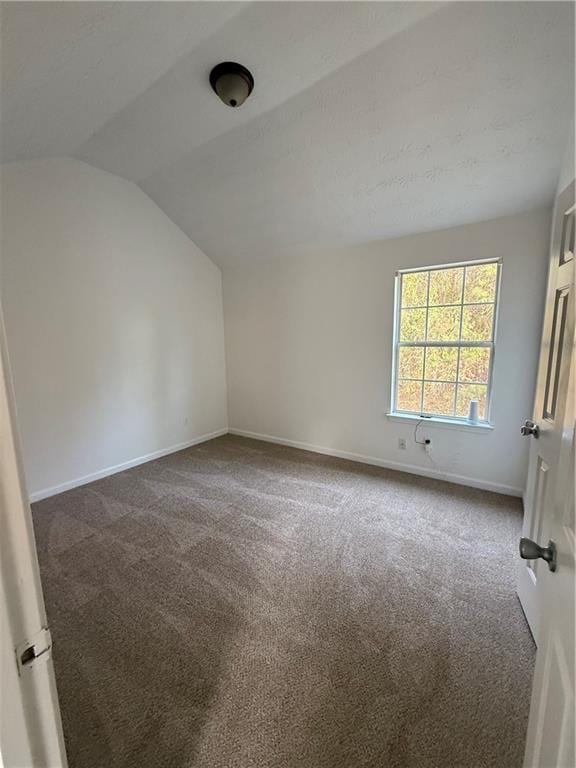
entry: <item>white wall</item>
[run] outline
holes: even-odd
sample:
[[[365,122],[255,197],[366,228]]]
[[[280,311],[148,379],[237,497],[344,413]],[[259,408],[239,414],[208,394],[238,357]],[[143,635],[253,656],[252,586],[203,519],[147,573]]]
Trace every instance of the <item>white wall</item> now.
[[[570,182],[574,180],[576,171],[575,166],[576,159],[575,156],[576,132],[575,118],[572,114],[569,133],[568,134],[569,138],[564,153],[561,165],[557,189],[557,196],[561,193]]]
[[[227,423],[221,272],[136,185],[72,159],[53,159],[5,165],[2,170],[2,295],[28,489],[35,496],[115,466],[226,429]]]
[[[230,429],[343,453],[356,454],[386,465],[399,465],[519,495],[524,486],[528,444],[519,437],[520,424],[531,415],[546,277],[550,210],[542,210],[451,229],[321,253],[301,254],[276,262],[224,271],[224,286]],[[391,372],[394,274],[400,268],[424,266],[491,257],[503,257],[501,301],[493,383],[493,432],[428,425],[419,430],[419,438],[432,437],[433,451],[431,458],[413,440],[413,426],[389,420],[385,415],[389,406]],[[399,436],[407,439],[406,451],[397,449]]]

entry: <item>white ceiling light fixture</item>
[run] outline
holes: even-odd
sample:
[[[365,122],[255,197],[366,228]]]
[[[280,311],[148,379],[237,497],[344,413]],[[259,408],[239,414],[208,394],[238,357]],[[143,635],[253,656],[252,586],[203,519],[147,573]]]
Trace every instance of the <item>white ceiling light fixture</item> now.
[[[254,78],[248,69],[238,63],[232,62],[222,62],[214,67],[210,74],[210,83],[214,91],[224,103],[228,106],[236,108],[242,105],[250,95],[254,86]]]

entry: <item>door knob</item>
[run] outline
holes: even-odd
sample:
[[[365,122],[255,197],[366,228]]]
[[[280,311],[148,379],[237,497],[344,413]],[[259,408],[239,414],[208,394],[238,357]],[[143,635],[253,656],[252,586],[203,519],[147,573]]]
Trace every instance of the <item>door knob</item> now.
[[[528,560],[543,559],[547,562],[549,570],[553,572],[556,570],[557,560],[557,551],[556,546],[552,540],[550,540],[547,547],[542,547],[532,540],[527,538],[520,538],[520,558]]]
[[[522,436],[527,436],[532,435],[536,438],[540,437],[539,436],[539,427],[534,422],[530,420],[526,420],[520,431]]]

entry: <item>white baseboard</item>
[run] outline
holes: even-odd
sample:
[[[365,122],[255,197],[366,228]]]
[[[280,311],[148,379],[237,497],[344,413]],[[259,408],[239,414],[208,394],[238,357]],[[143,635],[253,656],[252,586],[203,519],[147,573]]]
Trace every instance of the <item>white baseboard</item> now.
[[[29,497],[30,504],[128,469],[229,433],[231,434],[291,447],[389,469],[422,476],[517,497],[523,497],[523,489],[450,473],[444,473],[434,470],[403,463],[385,460],[360,454],[314,445],[299,441],[233,428],[224,428],[182,443],[144,455],[73,480],[32,493]]]
[[[446,481],[452,483],[522,498],[522,489],[506,485],[464,476],[450,473],[445,473],[432,469],[423,468],[418,466],[391,461],[340,450],[318,446],[299,441],[291,440],[275,436],[267,435],[234,428],[229,428],[229,434],[241,436],[305,450],[326,455],[345,459],[398,471]]]
[[[32,503],[103,478],[156,459],[229,433],[228,429],[224,428],[213,432],[202,435],[191,440],[135,458],[117,465],[111,466],[82,477],[32,493],[29,497],[30,504]]]

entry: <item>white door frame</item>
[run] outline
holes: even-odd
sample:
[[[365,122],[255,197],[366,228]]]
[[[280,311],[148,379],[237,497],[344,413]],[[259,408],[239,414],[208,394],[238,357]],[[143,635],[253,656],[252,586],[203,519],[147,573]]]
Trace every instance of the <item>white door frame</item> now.
[[[0,531],[0,665],[2,693],[0,704],[0,742],[1,764],[6,768],[66,768],[67,764],[49,641],[49,634],[42,592],[29,503],[27,498],[20,456],[12,388],[2,313],[0,305]],[[30,648],[25,665],[17,662],[25,648]]]

